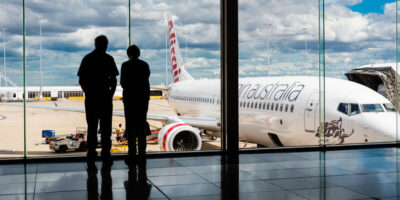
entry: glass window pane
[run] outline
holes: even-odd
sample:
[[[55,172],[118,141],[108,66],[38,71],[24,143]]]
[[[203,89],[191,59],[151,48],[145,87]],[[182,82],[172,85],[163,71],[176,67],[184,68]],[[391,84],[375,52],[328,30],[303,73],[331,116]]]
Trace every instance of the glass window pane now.
[[[23,48],[23,43],[22,39],[23,35],[22,6],[22,0],[4,0],[0,2],[0,12],[2,16],[0,20],[0,159],[6,158],[23,157],[24,155],[24,126],[23,93],[23,56],[22,52]],[[34,97],[34,92],[30,94]]]
[[[396,87],[398,88],[396,66],[396,1],[360,1],[354,2],[346,1],[333,1],[325,5],[325,31],[326,57],[325,68],[326,76],[325,83],[326,87],[325,94],[326,103],[325,116],[326,124],[341,126],[337,134],[331,134],[325,129],[325,141],[327,145],[360,143],[359,144],[396,141],[396,136],[398,119],[395,112],[385,112],[384,104],[398,104]],[[339,103],[349,103],[349,108],[339,105]],[[329,109],[330,105],[340,106],[335,110]],[[343,116],[348,108],[349,114]]]
[[[257,0],[253,1],[239,0],[239,100],[257,101],[260,105],[266,103],[266,108],[254,116],[250,113],[239,110],[240,139],[252,145],[244,145],[239,147],[253,148],[257,146],[266,146],[270,147],[285,146],[319,145],[319,139],[317,134],[319,117],[318,113],[319,89],[318,65],[319,59],[318,37],[319,29],[319,0],[299,0],[267,1]],[[290,111],[296,114],[283,117],[282,112]],[[292,105],[299,105],[299,111],[288,106]],[[309,103],[313,105],[305,108]],[[296,138],[305,138],[300,141]],[[290,136],[286,135],[290,131]]]
[[[177,123],[155,119],[154,115],[167,117],[188,116],[203,119],[213,119],[215,126],[205,132],[219,137],[218,122],[220,121],[219,100],[214,104],[204,107],[205,103],[209,104],[220,96],[219,76],[220,66],[220,8],[219,1],[205,2],[195,2],[187,0],[165,1],[131,1],[131,27],[127,27],[128,10],[126,1],[89,0],[75,1],[62,0],[59,4],[64,6],[57,6],[52,2],[40,2],[32,0],[26,0],[27,16],[27,83],[30,92],[27,112],[28,118],[27,131],[29,156],[46,156],[85,155],[86,148],[80,149],[79,145],[67,147],[66,153],[54,154],[55,146],[62,143],[46,144],[41,135],[43,130],[55,131],[55,136],[64,141],[70,141],[63,136],[74,137],[81,133],[87,135],[87,127],[84,102],[89,96],[83,93],[78,81],[77,73],[82,61],[83,57],[94,50],[94,38],[101,34],[107,35],[108,41],[107,53],[112,56],[120,73],[122,63],[129,60],[126,49],[129,41],[140,48],[140,59],[148,63],[151,73],[149,80],[151,88],[148,115],[151,133],[147,138],[147,152],[164,151],[220,149],[219,138],[215,141],[209,140],[210,135],[200,134],[204,127],[188,121],[184,126],[174,127]],[[126,128],[124,115],[123,89],[120,85],[120,74],[117,87],[113,97],[112,137],[111,153],[127,153],[127,138],[123,134]],[[128,73],[131,80],[139,77],[135,70]],[[177,9],[181,6],[196,9],[197,15],[192,15],[192,9]],[[203,105],[201,113],[198,106],[188,106],[193,103]],[[169,98],[165,98],[168,88],[177,93],[171,92]],[[180,85],[186,85],[186,90],[174,89]],[[70,112],[71,107],[83,112]],[[139,86],[134,90],[140,94]],[[207,112],[202,111],[207,108]]]

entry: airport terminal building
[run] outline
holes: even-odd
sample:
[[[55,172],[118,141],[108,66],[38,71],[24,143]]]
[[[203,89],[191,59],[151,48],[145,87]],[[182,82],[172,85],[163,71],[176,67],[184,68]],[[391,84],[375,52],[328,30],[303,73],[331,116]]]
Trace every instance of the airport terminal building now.
[[[29,86],[31,87],[26,87],[27,101],[36,100],[40,100],[40,93],[41,93],[40,89],[42,89],[42,99],[47,100],[65,99],[69,100],[76,99],[84,99],[85,95],[80,86],[45,86],[41,88],[37,86],[35,87]],[[23,87],[2,87],[0,90],[0,97],[1,101],[5,101],[9,102],[16,101],[23,101]],[[151,96],[156,97],[163,97],[163,93],[162,90],[156,89],[151,89]],[[114,94],[114,99],[122,99],[122,90],[121,86],[117,86],[117,88]]]

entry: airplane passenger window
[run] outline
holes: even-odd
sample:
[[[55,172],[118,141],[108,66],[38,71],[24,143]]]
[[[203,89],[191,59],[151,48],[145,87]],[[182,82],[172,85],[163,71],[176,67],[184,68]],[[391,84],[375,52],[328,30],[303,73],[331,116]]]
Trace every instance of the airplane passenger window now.
[[[338,107],[338,111],[343,113],[347,115],[349,114],[348,111],[348,104],[346,103],[340,103]]]
[[[360,113],[360,109],[358,105],[359,104],[350,104],[350,116],[355,115]],[[382,111],[383,113],[383,110],[381,106]],[[378,103],[377,105],[379,105]]]
[[[271,111],[275,110],[274,109],[274,103],[272,103],[271,106]]]
[[[253,102],[252,102],[250,107],[253,108]]]
[[[275,111],[278,111],[279,105],[279,104],[278,102],[275,106]]]
[[[265,110],[266,105],[265,101],[263,104],[263,109]]]
[[[251,107],[250,106],[250,102],[247,103],[247,108]]]
[[[242,102],[240,102],[239,105],[239,107],[242,107]]]
[[[258,107],[258,103],[256,102],[255,101],[254,108],[257,108]]]
[[[284,111],[283,110],[283,104],[281,104],[280,107],[280,112]]]
[[[267,103],[267,108],[265,109],[269,110],[270,104],[271,103]]]
[[[259,105],[259,109],[261,109],[262,103],[260,101]]]
[[[288,112],[288,104],[286,104],[285,107],[285,112]]]
[[[294,110],[294,105],[291,105],[290,110],[290,112],[293,112]]]

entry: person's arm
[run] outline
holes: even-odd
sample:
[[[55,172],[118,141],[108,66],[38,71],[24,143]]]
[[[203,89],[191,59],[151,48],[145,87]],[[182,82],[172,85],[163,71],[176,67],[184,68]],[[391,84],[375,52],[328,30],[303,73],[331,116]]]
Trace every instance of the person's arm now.
[[[87,86],[88,88],[87,81],[86,73],[87,69],[87,63],[86,58],[83,58],[81,63],[77,74],[79,77],[79,83],[83,91],[83,92],[87,93]]]
[[[111,95],[113,96],[115,92],[117,84],[117,81],[116,76],[120,75],[119,74],[119,73],[113,58],[111,58],[111,63],[113,72],[110,77],[111,78],[110,82],[111,81],[110,85],[111,89]]]
[[[146,63],[146,67],[147,65],[146,70],[146,77],[148,81],[149,78],[151,73],[149,65]]]
[[[126,63],[123,63],[121,67],[121,74],[120,83],[122,88],[125,89],[127,84],[127,78],[126,80],[127,72]]]

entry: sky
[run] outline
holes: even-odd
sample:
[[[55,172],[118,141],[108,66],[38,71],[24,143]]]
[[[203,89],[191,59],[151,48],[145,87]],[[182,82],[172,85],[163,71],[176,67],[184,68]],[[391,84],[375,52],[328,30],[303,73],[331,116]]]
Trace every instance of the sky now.
[[[358,12],[365,15],[371,13],[384,14],[384,8],[385,4],[395,2],[395,0],[364,0],[361,2],[353,5],[347,6],[354,12]]]
[[[26,59],[27,85],[40,85],[40,24],[42,25],[43,65],[43,85],[78,85],[76,73],[83,56],[93,50],[93,39],[100,34],[107,35],[110,43],[108,53],[113,56],[119,69],[123,62],[127,60],[125,50],[127,46],[127,11],[126,2],[122,0],[60,0],[56,1],[36,0],[26,0]],[[318,75],[318,34],[319,29],[318,14],[319,0],[239,0],[239,77],[305,75],[313,76]],[[167,29],[164,17],[169,13],[173,16],[185,65],[190,74],[197,79],[218,78],[220,67],[220,23],[219,0],[140,0],[131,2],[131,41],[142,49],[141,58],[149,63],[151,71],[150,81],[153,86],[165,83],[166,60],[169,72],[169,54],[167,60],[165,48]],[[344,78],[344,73],[358,66],[373,63],[395,62],[396,13],[394,0],[326,0],[325,14],[326,72],[327,77]],[[7,76],[18,85],[22,85],[22,0],[1,0],[0,5],[0,28],[6,28],[6,48]],[[3,57],[3,48],[0,49],[0,73],[4,74]],[[0,32],[0,47],[5,43]],[[187,39],[182,33],[189,32]],[[186,38],[187,40],[187,61],[186,58]],[[169,83],[171,79],[168,72]]]

